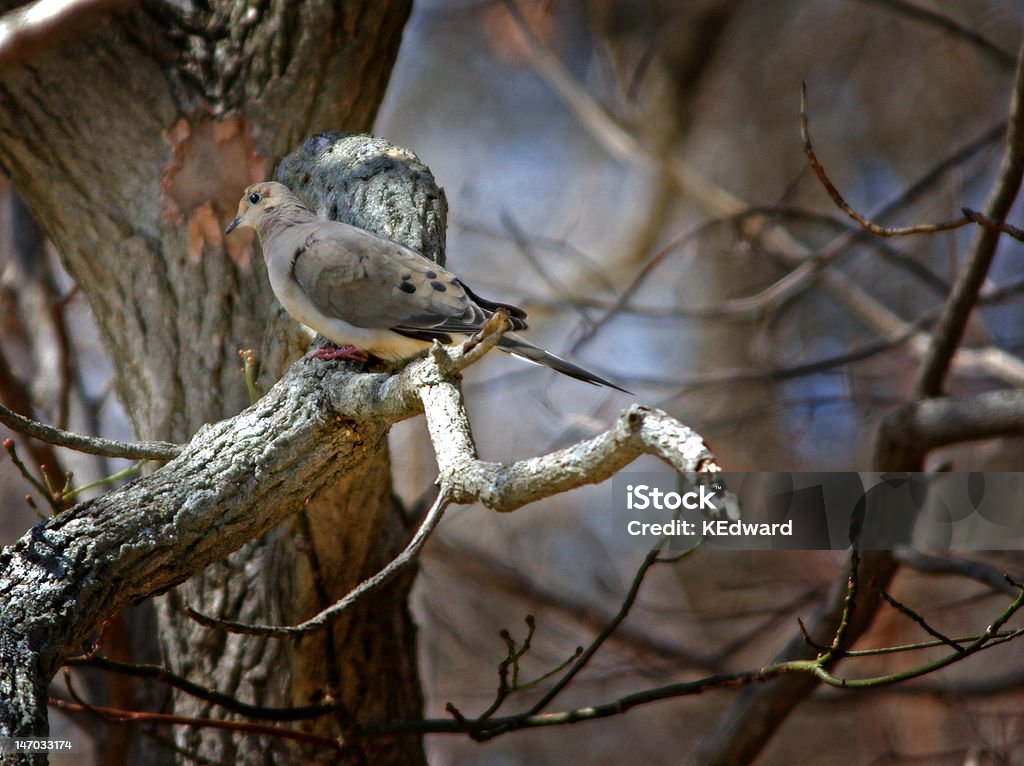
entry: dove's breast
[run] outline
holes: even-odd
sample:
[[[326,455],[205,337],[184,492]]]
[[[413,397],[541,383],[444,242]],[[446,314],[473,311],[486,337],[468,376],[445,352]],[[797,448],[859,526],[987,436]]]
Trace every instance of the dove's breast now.
[[[412,356],[431,344],[402,336],[389,330],[357,327],[337,317],[327,316],[318,311],[295,280],[287,273],[275,275],[272,269],[270,275],[271,286],[277,298],[290,316],[337,344],[342,346],[350,345],[383,359],[396,360]]]

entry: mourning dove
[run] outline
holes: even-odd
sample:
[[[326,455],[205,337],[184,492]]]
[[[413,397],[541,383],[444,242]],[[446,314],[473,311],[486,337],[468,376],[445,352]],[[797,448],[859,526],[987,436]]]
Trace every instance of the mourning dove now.
[[[506,309],[513,330],[527,329],[526,312],[518,307],[482,299],[453,274],[414,250],[370,232],[344,223],[319,218],[280,182],[261,182],[248,187],[241,198],[237,214],[224,233],[247,226],[255,229],[259,237],[273,292],[290,315],[344,349],[316,351],[318,357],[366,360],[365,352],[383,359],[400,359],[413,356],[436,341],[447,344],[465,339],[478,332],[497,309]],[[582,381],[627,392],[614,383],[539,348],[512,332],[506,332],[496,345],[499,349]]]

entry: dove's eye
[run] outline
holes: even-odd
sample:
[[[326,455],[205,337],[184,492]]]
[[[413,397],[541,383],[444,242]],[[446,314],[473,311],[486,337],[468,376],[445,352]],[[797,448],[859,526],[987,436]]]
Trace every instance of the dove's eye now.
[[[262,197],[258,192],[253,192],[248,195],[248,200],[252,205],[256,205],[261,201]]]

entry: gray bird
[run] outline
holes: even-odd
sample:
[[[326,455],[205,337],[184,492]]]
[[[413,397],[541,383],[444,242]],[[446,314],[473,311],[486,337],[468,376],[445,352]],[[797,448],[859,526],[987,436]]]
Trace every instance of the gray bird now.
[[[401,359],[417,354],[436,340],[444,344],[459,342],[478,332],[498,308],[507,310],[513,330],[526,330],[526,312],[517,306],[489,301],[478,296],[456,276],[414,250],[357,227],[317,217],[284,185],[272,181],[249,185],[239,202],[238,213],[225,230],[225,235],[245,226],[257,230],[272,288],[280,303],[291,316],[343,348],[314,352],[321,359],[343,358],[365,361],[367,353],[383,359]],[[496,348],[576,379],[630,393],[618,385],[531,344],[514,332],[505,332]]]

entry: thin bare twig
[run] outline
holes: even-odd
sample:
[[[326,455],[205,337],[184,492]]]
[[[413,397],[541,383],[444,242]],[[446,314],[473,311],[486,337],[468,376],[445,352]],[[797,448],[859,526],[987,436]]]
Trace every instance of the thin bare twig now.
[[[299,707],[276,708],[250,704],[228,695],[197,684],[161,666],[149,664],[134,664],[115,661],[98,655],[68,659],[67,665],[93,667],[106,671],[164,683],[194,697],[211,703],[231,712],[251,718],[284,722],[319,718],[336,712],[341,703],[324,703]]]
[[[512,598],[530,604],[540,604],[545,614],[550,613],[577,624],[584,630],[599,631],[611,616],[602,614],[597,605],[588,603],[575,594],[570,595],[559,591],[549,578],[533,578],[530,572],[495,560],[493,556],[466,544],[453,544],[442,535],[433,542],[427,556],[435,565],[440,564],[458,574],[459,578],[477,581],[501,592],[503,598]],[[632,629],[626,622],[609,639],[631,652],[647,658],[648,663],[658,660],[671,660],[677,668],[680,663],[699,668],[705,672],[716,673],[722,670],[706,657],[690,651],[678,643],[661,639],[643,625]]]
[[[878,592],[887,603],[895,609],[905,615],[920,626],[924,630],[935,639],[952,648],[959,653],[963,654],[965,650],[964,646],[933,628],[930,625],[923,617],[909,607],[896,599],[883,588],[877,587]]]
[[[962,211],[967,219],[984,227],[999,232],[1004,233],[1020,241],[1024,241],[1024,230],[1003,221],[997,221],[991,219],[977,211],[964,207]]]
[[[51,696],[49,700],[49,706],[66,713],[85,713],[94,715],[109,723],[153,723],[163,725],[181,725],[215,729],[222,729],[247,734],[272,736],[339,750],[344,746],[336,739],[312,734],[283,727],[245,722],[148,712],[132,711],[71,702]]]
[[[186,612],[201,625],[234,633],[282,638],[290,636],[299,636],[322,628],[365,596],[379,589],[389,582],[418,556],[419,552],[439,522],[451,500],[450,495],[442,488],[431,509],[406,548],[381,570],[361,583],[344,597],[308,620],[293,626],[258,625],[241,622],[216,619],[200,613],[189,607]]]
[[[336,636],[335,629],[337,618],[330,617],[324,626],[326,634],[323,638],[325,673],[329,698],[335,701],[333,706],[335,719],[342,736],[349,748],[354,761],[364,765],[367,759],[356,726],[355,720],[343,699],[341,679],[336,648]],[[302,537],[300,547],[305,553],[310,570],[313,587],[320,605],[324,609],[330,606],[332,602],[328,594],[323,570],[310,523],[308,511],[304,509],[298,515],[297,525]]]
[[[1024,628],[1018,629],[1007,634],[1001,634],[1001,629],[1024,604],[1024,587],[1018,586],[1018,594],[1015,600],[979,635],[969,644],[937,660],[902,671],[883,676],[868,678],[851,679],[834,676],[823,664],[818,665],[813,672],[823,683],[840,688],[869,688],[897,683],[922,676],[948,666],[971,655],[1005,642],[1020,637],[1024,632]]]
[[[0,404],[0,422],[18,432],[54,445],[61,446],[88,454],[139,460],[154,460],[165,461],[173,459],[181,452],[183,446],[165,442],[126,442],[78,434],[53,427],[23,416]]]
[[[3,441],[3,445],[11,460],[22,476],[36,491],[40,493],[50,506],[53,514],[59,513],[62,508],[49,487],[33,475],[18,456],[14,440],[9,438]],[[45,472],[42,477],[46,479]]]
[[[638,595],[647,573],[657,562],[661,549],[660,544],[646,555],[636,573],[626,595],[623,599],[616,614],[595,638],[570,668],[544,696],[530,708],[527,715],[536,715],[543,711],[568,685],[577,674],[582,671],[608,638],[628,616]]]
[[[829,177],[824,167],[816,155],[809,132],[807,106],[807,83],[801,83],[800,125],[803,150],[815,174],[835,204],[839,208],[868,232],[883,237],[900,237],[935,233],[960,228],[972,222],[967,216],[938,223],[922,224],[905,227],[884,227],[872,221],[857,211],[847,202]]]

